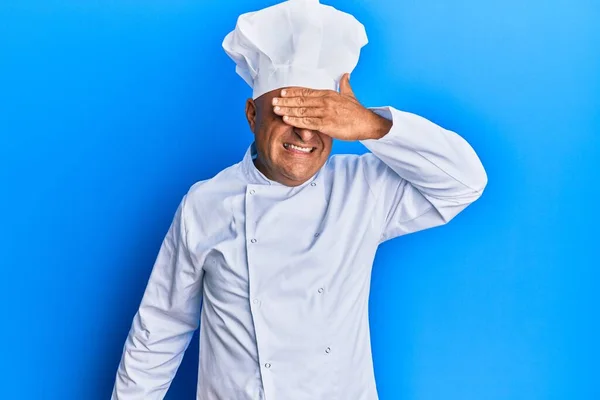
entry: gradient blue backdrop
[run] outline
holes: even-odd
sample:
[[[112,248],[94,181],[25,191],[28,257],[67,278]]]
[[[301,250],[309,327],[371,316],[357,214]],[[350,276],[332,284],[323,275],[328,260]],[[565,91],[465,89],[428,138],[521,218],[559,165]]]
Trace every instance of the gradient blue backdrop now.
[[[366,26],[370,41],[351,79],[359,99],[368,106],[389,104],[424,116],[463,135],[479,153],[490,177],[485,195],[449,225],[382,244],[374,268],[370,307],[374,360],[381,400],[599,400],[599,362],[598,227],[600,134],[600,2],[592,0],[341,1],[328,3],[357,16]],[[193,184],[240,160],[252,138],[242,113],[249,91],[222,50],[220,41],[234,26],[237,14],[271,5],[275,1],[157,0],[142,1],[4,0],[0,2],[0,220],[2,399],[108,399],[124,341],[160,244],[182,195]],[[195,337],[167,399],[194,399],[198,349]],[[365,152],[361,144],[336,143],[334,152]]]

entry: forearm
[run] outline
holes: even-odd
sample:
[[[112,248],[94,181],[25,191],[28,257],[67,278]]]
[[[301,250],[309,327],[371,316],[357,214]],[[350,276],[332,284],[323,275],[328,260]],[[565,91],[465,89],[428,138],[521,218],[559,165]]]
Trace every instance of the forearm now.
[[[371,109],[392,123],[388,132],[377,139],[360,140],[369,150],[395,172],[398,176],[407,181],[413,186],[435,207],[443,214],[445,208],[455,210],[448,213],[454,214],[479,197],[487,183],[487,175],[478,157],[472,147],[464,139],[454,132],[447,130],[424,118],[417,115],[397,110],[390,107]],[[375,130],[381,133],[382,127]]]
[[[113,393],[112,400],[144,400],[151,399],[156,400],[163,399],[174,377],[195,329],[195,325],[170,317],[163,311],[149,307],[142,306],[135,317],[124,347],[122,358],[118,369]]]

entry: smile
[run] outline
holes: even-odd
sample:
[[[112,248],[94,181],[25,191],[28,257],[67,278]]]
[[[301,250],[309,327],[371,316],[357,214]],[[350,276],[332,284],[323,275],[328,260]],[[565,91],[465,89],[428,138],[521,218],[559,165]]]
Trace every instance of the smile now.
[[[308,154],[312,152],[317,148],[313,147],[305,147],[292,144],[288,143],[284,143],[283,146],[288,150],[293,152],[298,153]]]

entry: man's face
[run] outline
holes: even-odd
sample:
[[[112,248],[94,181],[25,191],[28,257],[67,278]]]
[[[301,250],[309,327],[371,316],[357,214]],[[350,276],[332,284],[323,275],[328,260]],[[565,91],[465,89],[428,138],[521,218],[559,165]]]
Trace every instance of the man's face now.
[[[332,138],[318,131],[297,128],[285,123],[282,118],[273,111],[272,99],[280,94],[281,88],[266,93],[254,100],[248,99],[246,105],[246,115],[251,129],[254,133],[258,156],[255,162],[256,167],[268,178],[287,186],[297,186],[305,182],[317,172],[326,162],[330,154],[332,146]],[[293,148],[298,145],[301,149]]]

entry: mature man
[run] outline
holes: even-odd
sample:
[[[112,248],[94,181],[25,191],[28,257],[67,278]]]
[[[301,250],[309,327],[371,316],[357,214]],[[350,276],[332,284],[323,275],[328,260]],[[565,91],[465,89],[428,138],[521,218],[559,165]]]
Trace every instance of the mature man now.
[[[372,263],[379,244],[395,237],[446,223],[481,195],[488,179],[473,149],[460,136],[416,115],[389,107],[366,109],[355,99],[348,78],[367,39],[363,26],[353,17],[313,0],[291,0],[257,12],[241,15],[234,31],[225,38],[224,48],[237,64],[237,71],[254,89],[244,111],[255,139],[240,162],[222,171],[213,178],[194,184],[183,198],[159,252],[148,285],[126,341],[113,392],[112,400],[163,399],[195,330],[200,328],[200,356],[197,395],[198,400],[374,400],[378,398],[372,365],[368,315],[368,301]],[[362,155],[330,155],[333,139],[359,141],[372,152]]]

